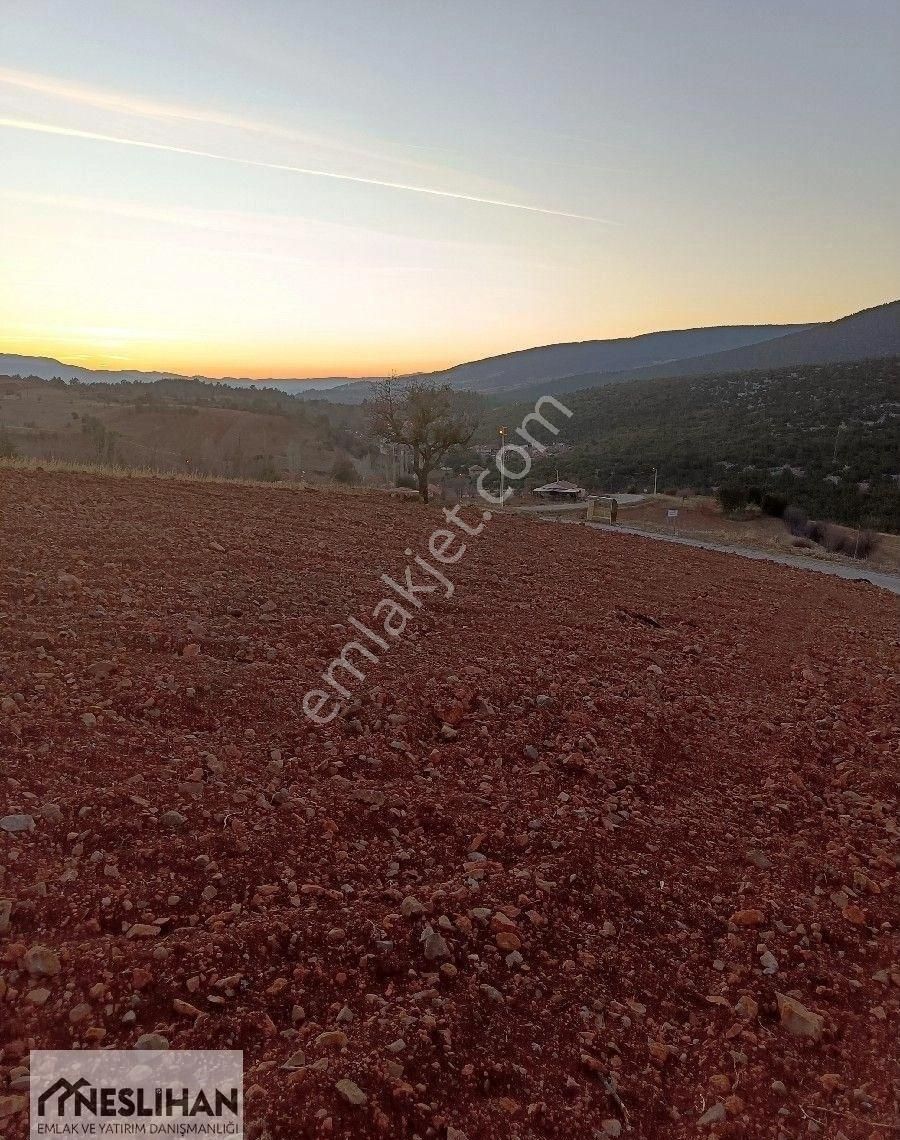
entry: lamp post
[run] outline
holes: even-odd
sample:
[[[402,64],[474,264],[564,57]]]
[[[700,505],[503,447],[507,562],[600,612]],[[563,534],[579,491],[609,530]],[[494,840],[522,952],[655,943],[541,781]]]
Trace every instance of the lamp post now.
[[[500,445],[498,452],[498,457],[501,461],[497,464],[500,475],[500,491],[501,505],[505,505],[505,483],[504,464],[501,455],[501,453],[505,445],[506,426],[500,426],[498,430]]]
[[[657,492],[658,475],[658,471],[656,467],[653,467],[652,469],[654,477],[653,491],[653,495],[656,496]]]

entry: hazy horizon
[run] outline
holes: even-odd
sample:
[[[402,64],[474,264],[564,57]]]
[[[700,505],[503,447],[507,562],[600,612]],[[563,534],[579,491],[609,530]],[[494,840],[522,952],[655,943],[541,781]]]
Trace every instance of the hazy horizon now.
[[[251,10],[166,0],[147,8],[94,0],[76,6],[53,0],[39,7],[18,5],[0,46],[0,138],[3,149],[0,352],[52,357],[75,366],[273,379],[430,371],[534,346],[719,325],[813,323],[871,307],[900,296],[896,103],[900,10],[875,1],[858,10],[838,2],[680,7],[650,0],[638,6],[522,3],[377,6],[346,0],[328,6],[263,0]]]

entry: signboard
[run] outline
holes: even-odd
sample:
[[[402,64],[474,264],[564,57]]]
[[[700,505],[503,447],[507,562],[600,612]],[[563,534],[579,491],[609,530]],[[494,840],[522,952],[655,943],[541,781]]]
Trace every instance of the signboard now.
[[[618,505],[616,499],[612,497],[606,496],[588,499],[586,521],[604,521],[612,524],[616,523]]]
[[[673,509],[669,508],[671,509],[667,509],[667,518],[672,519],[677,519],[679,513],[677,509]]]
[[[64,1136],[99,1137],[108,1136],[159,1137],[242,1140],[243,1134],[243,1056],[241,1051],[144,1049],[137,1047],[126,1050],[36,1050],[31,1052],[30,1094],[31,1138]]]

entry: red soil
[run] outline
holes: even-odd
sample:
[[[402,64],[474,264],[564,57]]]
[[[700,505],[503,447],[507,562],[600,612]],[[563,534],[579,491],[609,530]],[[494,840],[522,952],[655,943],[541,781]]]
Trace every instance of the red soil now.
[[[0,1131],[7,1139],[25,1136],[29,1047],[131,1047],[142,1033],[162,1033],[173,1047],[242,1047],[250,1137],[585,1138],[621,1134],[642,1138],[884,1136],[897,1118],[890,1060],[898,1010],[895,798],[897,769],[896,600],[872,587],[735,558],[518,518],[493,519],[450,573],[456,595],[427,601],[401,642],[370,671],[349,714],[317,729],[302,716],[302,695],[385,591],[378,574],[402,574],[407,546],[422,554],[440,512],[380,497],[0,470],[0,815],[30,814],[35,829],[0,837],[0,960]],[[33,945],[49,947],[61,970],[48,978],[27,972]],[[368,1099],[353,1107],[334,1086],[352,1079]],[[812,1015],[794,1015],[776,993],[797,999]]]

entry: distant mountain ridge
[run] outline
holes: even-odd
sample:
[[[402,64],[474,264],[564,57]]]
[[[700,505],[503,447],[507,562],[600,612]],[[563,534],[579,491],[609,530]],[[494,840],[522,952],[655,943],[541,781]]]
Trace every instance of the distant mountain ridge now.
[[[443,379],[454,386],[489,394],[509,391],[534,380],[546,380],[572,374],[615,371],[719,352],[768,340],[810,326],[804,325],[743,325],[739,326],[721,326],[647,333],[625,338],[566,343],[523,350],[462,365],[431,374],[436,379]]]
[[[519,350],[425,374],[438,382],[489,395],[511,393],[530,383],[598,370],[607,371],[653,364],[754,343],[810,326],[801,325],[727,326],[648,333],[626,338],[564,343]],[[157,380],[194,378],[239,387],[257,386],[275,388],[293,395],[319,397],[327,389],[331,400],[349,403],[360,403],[371,393],[371,378],[331,377],[304,379],[253,379],[234,377],[189,377],[174,372],[93,369],[60,362],[54,358],[0,354],[0,375],[34,375],[46,380],[58,376],[67,381],[74,379],[96,383],[145,383]]]
[[[900,355],[900,301],[892,301],[830,321],[804,325],[724,326],[643,334],[636,337],[555,345],[523,350],[432,373],[429,377],[457,388],[472,390],[511,401],[579,390],[632,380],[668,377],[690,377],[782,367],[832,363]],[[371,391],[371,385],[358,383],[329,390],[328,401],[361,403]],[[591,358],[598,362],[593,369],[582,367]]]
[[[633,337],[563,343],[518,350],[426,374],[427,378],[463,390],[473,391],[489,396],[516,398],[521,391],[534,383],[542,385],[574,375],[591,375],[664,363],[755,344],[815,326],[793,324],[724,326],[645,333]],[[327,399],[334,402],[358,403],[368,398],[372,390],[371,384],[358,381],[329,391]]]
[[[50,357],[9,354],[0,354],[0,375],[34,376],[47,380],[58,376],[67,382],[75,379],[90,383],[147,383],[167,379],[198,379],[205,382],[226,384],[231,387],[244,388],[255,386],[278,389],[289,394],[314,390],[321,391],[331,387],[342,386],[352,381],[350,377],[328,377],[307,379],[256,379],[236,377],[208,377],[194,374],[190,376],[169,371],[115,370],[89,368],[65,363]]]
[[[522,391],[521,396],[570,392],[612,383],[669,377],[694,377],[819,364],[827,364],[888,357],[900,355],[900,299],[755,344],[699,356],[615,372],[577,374]]]
[[[504,400],[516,400],[544,394],[567,392],[635,379],[706,375],[900,355],[900,301],[893,301],[831,321],[802,325],[745,325],[653,332],[630,337],[539,346],[461,364],[424,375],[429,379]],[[189,379],[176,373],[82,368],[45,357],[0,354],[0,374],[72,379],[98,383],[147,382],[163,379]],[[328,377],[304,379],[199,378],[236,387],[272,388],[301,397],[348,404],[364,403],[374,389],[371,378]]]

